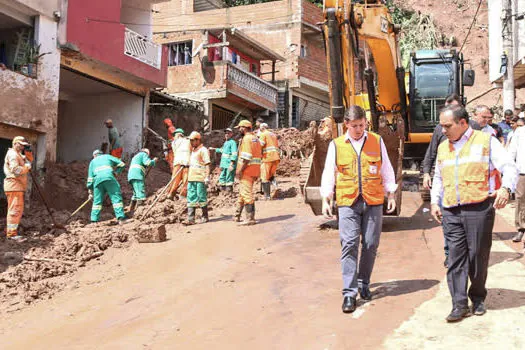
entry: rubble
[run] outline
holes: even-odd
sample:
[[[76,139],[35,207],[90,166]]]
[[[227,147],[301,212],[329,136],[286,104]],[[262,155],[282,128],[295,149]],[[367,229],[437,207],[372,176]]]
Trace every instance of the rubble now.
[[[49,298],[66,286],[67,278],[90,261],[100,259],[109,248],[126,248],[135,243],[162,242],[166,240],[166,224],[180,224],[186,218],[187,208],[185,199],[173,200],[167,199],[165,195],[154,205],[146,217],[142,217],[171,178],[163,165],[150,170],[147,180],[147,201],[135,210],[134,218],[121,225],[115,220],[109,199],[106,199],[99,223],[90,223],[91,204],[87,205],[69,221],[71,213],[87,199],[86,181],[88,162],[77,162],[68,164],[55,164],[47,168],[44,192],[52,208],[53,214],[57,222],[65,225],[65,229],[53,228],[51,220],[40,199],[33,191],[31,205],[26,210],[20,226],[20,232],[27,240],[23,242],[14,242],[6,239],[2,232],[0,244],[0,309],[10,313],[38,300]],[[295,129],[285,129],[277,131],[286,150],[278,170],[278,181],[283,177],[296,176],[300,168],[300,157],[309,155],[313,148],[305,134]],[[235,184],[233,193],[221,191],[217,183],[220,172],[220,168],[214,168],[211,175],[211,182],[208,188],[208,205],[211,216],[230,215],[237,202],[238,184]],[[283,181],[275,192],[275,199],[295,197],[298,193],[295,181]],[[132,195],[132,189],[127,182],[127,170],[116,177],[121,186],[124,202],[127,206]],[[224,137],[222,131],[206,135],[212,147],[221,147]],[[300,134],[302,141],[296,142],[290,140]],[[5,216],[1,216],[0,225],[5,227]],[[259,190],[260,183],[253,185]],[[221,159],[217,155],[216,164]],[[199,209],[196,216],[202,215]],[[258,192],[256,199],[262,197]]]

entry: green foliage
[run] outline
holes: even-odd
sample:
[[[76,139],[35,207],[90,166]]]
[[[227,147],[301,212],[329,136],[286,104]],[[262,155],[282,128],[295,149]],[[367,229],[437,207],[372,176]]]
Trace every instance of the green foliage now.
[[[400,48],[403,66],[408,68],[411,52],[422,49],[435,49],[439,44],[443,37],[435,25],[432,16],[427,15],[404,8],[397,2],[391,0],[387,3],[391,13],[393,22],[401,25]]]
[[[318,7],[321,8],[323,8],[323,0],[306,0],[311,3],[312,3]]]
[[[224,0],[224,4],[225,3],[227,7],[234,7],[239,6],[256,4],[269,2],[276,1],[278,0]]]

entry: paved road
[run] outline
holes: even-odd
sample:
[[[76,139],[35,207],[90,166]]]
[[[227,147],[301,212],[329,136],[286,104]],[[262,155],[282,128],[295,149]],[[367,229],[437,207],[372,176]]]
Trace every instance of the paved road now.
[[[417,193],[405,193],[401,218],[386,218],[372,283],[374,300],[366,304],[359,302],[359,309],[352,315],[341,314],[339,247],[337,230],[319,230],[322,219],[313,216],[299,198],[257,204],[259,225],[240,229],[226,217],[217,217],[208,224],[186,228],[175,226],[169,228],[170,240],[162,244],[134,246],[126,251],[115,250],[103,258],[102,263],[82,270],[64,291],[53,298],[0,320],[1,349],[319,349],[436,348],[448,342],[453,348],[459,344],[488,344],[486,340],[508,339],[503,332],[493,336],[493,330],[513,332],[500,325],[506,314],[514,320],[516,327],[520,326],[525,285],[512,282],[525,274],[520,256],[500,239],[508,240],[510,228],[502,219],[497,222],[498,239],[495,243],[490,278],[489,313],[484,317],[471,318],[458,326],[446,325],[444,318],[450,309],[449,292],[445,289],[441,231],[424,211]],[[477,330],[474,335],[462,336],[471,326]],[[457,336],[457,341],[449,338],[450,333]],[[516,333],[514,344],[521,344]]]

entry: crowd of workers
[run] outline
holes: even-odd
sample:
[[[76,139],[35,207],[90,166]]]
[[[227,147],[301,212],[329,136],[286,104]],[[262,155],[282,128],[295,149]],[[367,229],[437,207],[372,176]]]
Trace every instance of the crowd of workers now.
[[[440,113],[440,123],[435,129],[423,163],[425,188],[431,189],[431,215],[442,225],[444,236],[448,286],[452,297],[452,310],[446,318],[447,322],[456,322],[472,314],[483,315],[486,311],[484,302],[487,295],[486,282],[495,215],[495,210],[505,207],[514,191],[517,201],[515,219],[517,234],[514,240],[521,241],[525,231],[525,153],[518,151],[525,149],[525,128],[519,126],[523,123],[523,111],[504,111],[505,119],[499,124],[493,124],[494,113],[485,105],[477,106],[471,119],[458,95],[450,95]],[[353,313],[357,307],[356,299],[358,294],[364,301],[373,298],[369,288],[371,276],[380,239],[384,200],[387,196],[387,213],[395,210],[395,194],[397,187],[392,167],[382,139],[378,134],[366,131],[367,123],[364,110],[357,106],[352,106],[345,111],[344,122],[347,132],[332,141],[329,147],[322,176],[321,193],[323,200],[323,214],[328,218],[332,217],[334,190],[338,213],[343,283],[343,313]],[[468,308],[468,298],[472,303],[472,308]]]
[[[171,120],[165,119],[170,146],[165,155],[173,176],[168,184],[168,198],[174,200],[187,199],[188,217],[184,224],[191,225],[196,224],[196,211],[198,207],[202,211],[201,222],[208,222],[208,186],[210,182],[210,150],[221,155],[220,167],[221,171],[218,184],[222,190],[232,194],[235,178],[239,178],[239,193],[234,219],[242,225],[256,225],[254,184],[261,177],[264,199],[271,200],[271,182],[276,186],[275,175],[280,159],[280,154],[277,137],[262,119],[257,119],[255,131],[250,121],[242,119],[236,127],[242,137],[238,146],[233,137],[233,130],[229,128],[225,129],[225,142],[221,148],[207,148],[203,145],[201,134],[193,130],[187,138],[181,128],[175,128]],[[127,178],[133,192],[129,207],[125,208],[120,185],[115,176],[121,173],[127,165],[121,160],[123,152],[120,135],[112,120],[108,119],[104,123],[108,130],[109,155],[97,148],[92,154],[93,158],[89,165],[87,177],[87,185],[89,197],[93,202],[90,220],[98,223],[106,194],[110,199],[116,219],[122,224],[146,199],[146,179],[149,167],[153,167],[158,162],[157,158],[150,159],[150,150],[145,147],[132,157]],[[8,201],[7,227],[6,232],[7,237],[16,241],[24,240],[18,231],[24,208],[24,194],[27,189],[27,175],[30,171],[32,159],[29,142],[23,137],[19,136],[14,139],[5,159],[4,170],[6,176],[4,187]],[[241,223],[241,215],[244,209],[247,217]]]

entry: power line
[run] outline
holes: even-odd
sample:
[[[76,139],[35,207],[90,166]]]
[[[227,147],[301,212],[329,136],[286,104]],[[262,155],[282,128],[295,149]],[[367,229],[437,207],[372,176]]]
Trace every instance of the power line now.
[[[186,24],[182,25],[178,24],[162,24],[140,23],[122,22],[120,21],[108,20],[86,17],[86,22],[94,22],[115,24],[134,25],[138,26],[161,27],[181,27],[182,29],[190,27],[195,28],[195,27],[204,29],[208,26],[217,26],[217,22],[210,23],[192,24]],[[282,18],[289,18],[293,15],[286,15],[282,16],[272,17],[261,19],[256,20],[259,21],[268,21],[277,19]],[[253,21],[246,20],[242,20],[244,21],[228,22],[222,25],[244,24]],[[180,16],[176,16],[171,18],[168,17],[168,19],[175,19]],[[163,18],[164,21],[166,18]]]
[[[458,54],[461,53],[464,46],[469,36],[473,26],[475,22],[483,0],[480,0],[472,21],[468,31],[462,43],[462,45],[460,49]]]

